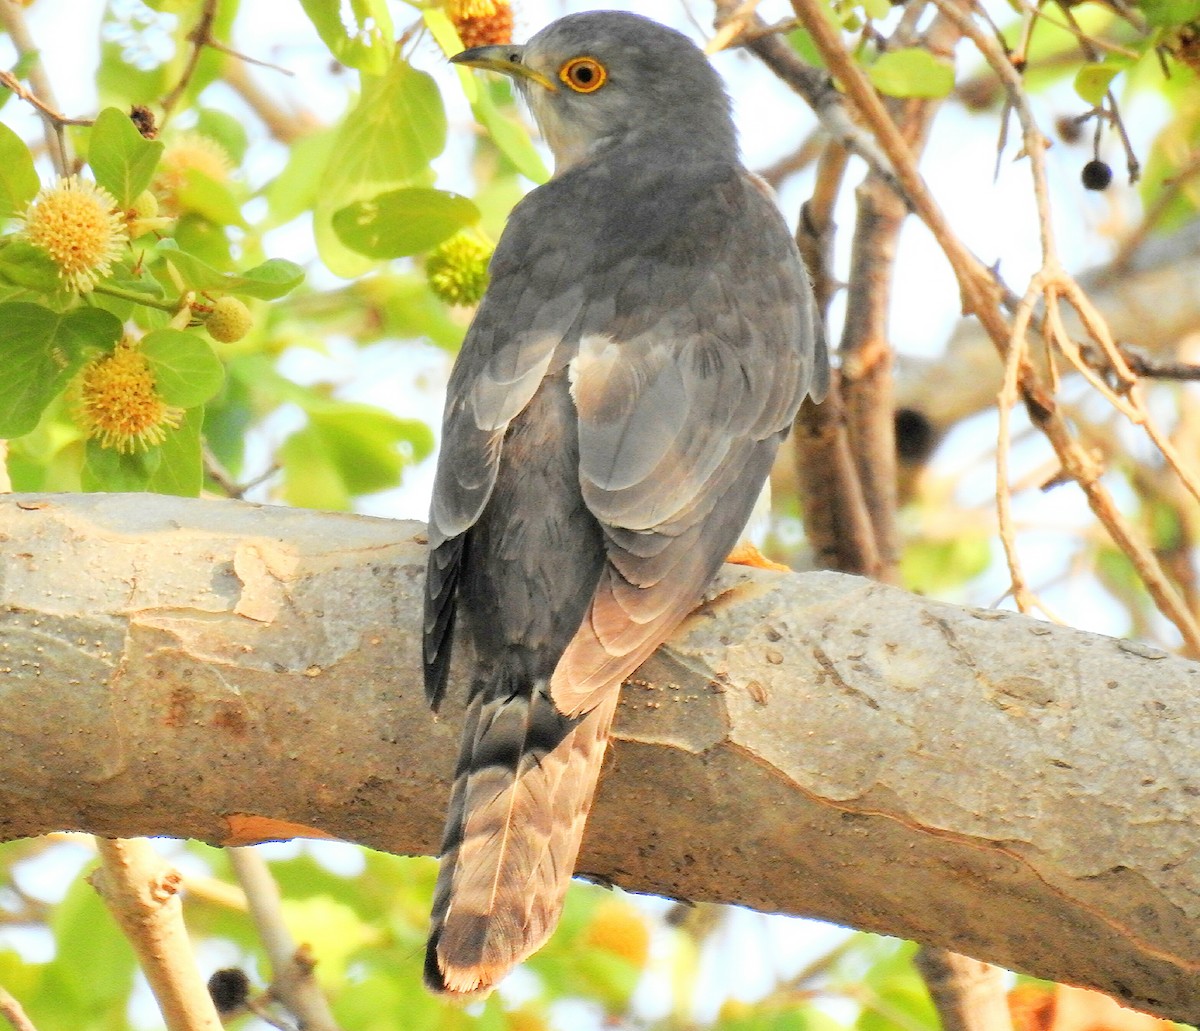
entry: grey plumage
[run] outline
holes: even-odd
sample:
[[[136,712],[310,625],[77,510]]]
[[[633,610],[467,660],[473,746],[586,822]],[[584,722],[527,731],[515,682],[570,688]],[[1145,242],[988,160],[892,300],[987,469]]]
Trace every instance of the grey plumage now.
[[[467,720],[448,816],[425,969],[432,989],[466,995],[487,990],[552,932],[575,863],[621,684],[695,605],[744,526],[778,446],[806,392],[819,399],[828,385],[828,359],[806,274],[768,191],[740,165],[724,90],[702,53],[680,34],[635,15],[600,12],[561,18],[522,46],[477,48],[455,60],[508,72],[521,86],[556,156],[556,176],[514,208],[491,264],[491,282],[451,375],[432,505],[425,624],[426,687],[435,708],[443,696],[457,620],[474,656]],[[575,93],[560,69],[580,55],[599,63],[606,77],[592,92]]]

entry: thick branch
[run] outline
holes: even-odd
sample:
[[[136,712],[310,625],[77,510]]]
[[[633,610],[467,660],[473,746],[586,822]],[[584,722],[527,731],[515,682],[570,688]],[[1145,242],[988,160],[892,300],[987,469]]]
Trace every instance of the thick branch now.
[[[1134,1005],[1180,1020],[1200,1020],[1200,867],[1195,816],[1200,790],[1199,666],[1155,650],[999,613],[936,604],[860,579],[828,573],[796,576],[729,570],[701,608],[626,688],[614,745],[580,867],[635,890],[812,915],[945,947],[1050,978],[1100,988]],[[457,712],[435,721],[424,706],[418,672],[418,633],[423,554],[418,525],[223,502],[97,495],[4,498],[0,509],[0,839],[71,827],[111,836],[167,834],[238,844],[272,832],[272,820],[303,824],[395,853],[430,853],[436,848],[457,742]]]

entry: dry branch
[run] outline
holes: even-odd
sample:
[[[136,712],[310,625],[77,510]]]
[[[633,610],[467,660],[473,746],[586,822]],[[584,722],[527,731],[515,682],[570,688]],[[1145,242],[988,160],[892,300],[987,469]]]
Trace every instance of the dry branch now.
[[[1153,649],[999,613],[936,604],[866,580],[829,573],[793,576],[730,569],[701,608],[626,688],[613,751],[582,858],[581,868],[633,889],[808,915],[911,938],[1058,980],[1107,990],[1132,1005],[1180,1020],[1200,1020],[1200,863],[1195,816],[1200,790],[1200,666]],[[457,741],[456,712],[434,721],[424,704],[418,674],[419,595],[424,559],[418,524],[219,502],[144,496],[16,496],[0,502],[0,839],[72,827],[112,836],[167,834],[237,844],[271,834],[283,820],[398,853],[431,853],[436,847]]]

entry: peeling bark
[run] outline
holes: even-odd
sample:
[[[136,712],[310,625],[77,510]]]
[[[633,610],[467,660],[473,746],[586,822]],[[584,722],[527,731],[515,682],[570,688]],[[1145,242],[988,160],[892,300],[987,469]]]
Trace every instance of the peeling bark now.
[[[1146,646],[1039,623],[1014,614],[956,608],[838,573],[784,575],[727,568],[704,604],[625,689],[611,754],[581,859],[581,869],[635,890],[813,916],[921,941],[1048,978],[1100,989],[1134,1006],[1182,1021],[1200,1021],[1200,713],[1200,666]],[[239,844],[283,821],[397,853],[435,851],[457,745],[458,710],[435,720],[424,705],[419,673],[419,603],[424,557],[419,524],[216,501],[113,495],[13,496],[0,502],[0,840],[69,828],[122,837],[160,834]]]

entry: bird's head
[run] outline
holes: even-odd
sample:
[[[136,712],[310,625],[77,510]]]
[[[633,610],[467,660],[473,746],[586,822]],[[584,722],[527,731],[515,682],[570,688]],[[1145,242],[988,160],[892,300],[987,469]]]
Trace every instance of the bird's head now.
[[[644,140],[652,142],[658,154],[671,155],[675,141],[686,146],[686,156],[693,160],[705,156],[735,157],[736,142],[727,99],[721,80],[701,50],[682,34],[640,15],[602,10],[571,15],[553,22],[524,44],[475,47],[451,58],[456,63],[509,74],[525,97],[555,158],[557,173],[608,146]]]

